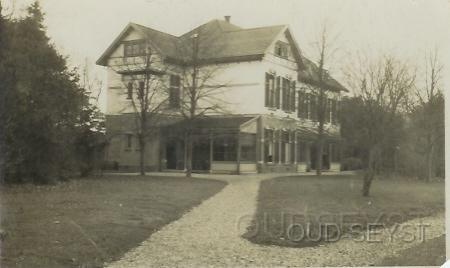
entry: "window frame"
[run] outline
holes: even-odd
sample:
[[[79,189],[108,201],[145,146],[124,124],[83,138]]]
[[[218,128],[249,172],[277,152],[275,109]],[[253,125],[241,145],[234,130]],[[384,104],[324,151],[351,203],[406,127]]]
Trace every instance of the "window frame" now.
[[[289,48],[289,44],[285,42],[281,41],[277,41],[275,44],[274,51],[274,55],[281,58],[286,59],[288,59],[290,54]]]
[[[146,43],[144,39],[139,39],[135,40],[123,41],[123,53],[124,57],[131,57],[144,56],[146,52]]]
[[[236,162],[237,160],[238,141],[236,135],[226,134],[222,134],[224,135],[216,135],[214,136],[213,147],[213,161],[222,162]]]
[[[127,99],[130,100],[133,98],[133,81],[132,83],[131,81],[127,83]]]
[[[133,134],[129,133],[126,133],[126,145],[125,150],[131,150],[133,147]]]
[[[276,108],[276,103],[274,99],[275,95],[276,97],[275,86],[275,76],[273,73],[267,72],[265,74],[265,106],[269,108]]]
[[[273,164],[274,162],[274,149],[275,144],[274,139],[274,130],[272,129],[265,128],[264,131],[264,162],[266,163]]]
[[[181,104],[180,102],[181,100],[181,79],[179,75],[170,75],[169,82],[169,108],[173,108],[175,109],[180,108]],[[176,83],[173,82],[176,81]]]

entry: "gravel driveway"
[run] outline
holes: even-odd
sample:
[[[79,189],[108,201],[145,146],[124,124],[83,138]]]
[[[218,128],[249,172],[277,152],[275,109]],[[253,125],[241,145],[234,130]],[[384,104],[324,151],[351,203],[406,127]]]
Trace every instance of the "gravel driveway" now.
[[[261,180],[278,176],[276,175],[259,175],[241,176],[214,176],[215,179],[226,180],[229,184],[220,192],[186,214],[177,221],[170,223],[154,234],[140,245],[123,256],[119,261],[112,263],[107,267],[194,267],[291,266],[367,266],[378,262],[386,256],[390,256],[403,249],[417,245],[420,241],[406,242],[402,239],[394,239],[390,243],[387,232],[377,236],[382,242],[359,242],[354,239],[346,239],[316,247],[304,248],[282,248],[275,246],[269,246],[257,245],[241,238],[256,209],[259,184]],[[444,233],[444,213],[438,215],[410,221],[402,225],[423,223],[431,225],[426,230],[426,239],[437,237]],[[404,228],[403,232],[397,231],[398,236],[412,231]]]

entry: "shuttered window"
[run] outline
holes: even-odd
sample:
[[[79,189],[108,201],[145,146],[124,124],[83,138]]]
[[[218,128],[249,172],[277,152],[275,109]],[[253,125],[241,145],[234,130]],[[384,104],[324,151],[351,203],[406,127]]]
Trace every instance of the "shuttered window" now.
[[[266,73],[265,80],[265,106],[271,108],[276,106],[275,99],[274,79],[274,77],[272,74]]]
[[[169,107],[172,108],[179,108],[180,106],[180,77],[177,75],[171,75],[170,78],[169,97]]]
[[[130,81],[127,85],[127,99],[132,99],[133,95],[133,83],[131,82]]]
[[[331,101],[332,101],[331,99],[327,99],[326,101],[325,110],[325,121],[326,123],[330,123],[331,117]]]
[[[338,119],[337,108],[338,103],[337,100],[333,99],[332,101],[331,99],[331,119],[333,124],[337,124]]]
[[[280,97],[281,93],[280,95],[281,89],[281,78],[278,76],[276,79],[276,84],[275,101],[275,105],[277,109],[280,109]]]
[[[310,107],[309,115],[309,119],[313,120],[311,121],[316,121],[318,120],[318,116],[317,111],[318,111],[317,106],[317,96],[313,94],[308,94],[309,102],[309,109]]]
[[[289,107],[291,112],[295,112],[296,94],[295,95],[296,91],[295,89],[296,87],[296,83],[295,81],[291,81],[290,94],[289,98],[290,102],[290,107]]]

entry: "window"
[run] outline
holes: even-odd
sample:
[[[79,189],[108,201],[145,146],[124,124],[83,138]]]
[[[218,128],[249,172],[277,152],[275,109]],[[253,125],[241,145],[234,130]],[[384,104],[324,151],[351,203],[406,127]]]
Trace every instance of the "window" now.
[[[127,99],[132,99],[133,93],[133,84],[132,82],[128,82],[127,87]]]
[[[293,131],[291,132],[290,133],[290,163],[294,163],[295,159],[296,161],[295,152],[296,148],[295,137],[295,132]]]
[[[326,99],[325,114],[325,121],[326,123],[330,123],[331,117],[331,99]]]
[[[265,85],[265,106],[268,107],[276,107],[275,97],[274,80],[274,75],[267,73],[266,72]]]
[[[295,94],[295,85],[296,85],[295,81],[290,81],[290,80],[286,78],[282,78],[282,109],[287,112],[295,112],[295,101],[296,103]]]
[[[303,141],[298,137],[297,140],[297,162],[306,162],[306,150],[307,150],[306,146],[307,146],[305,142]]]
[[[282,131],[281,134],[281,162],[284,163],[289,163],[290,161],[290,141],[289,132],[285,131]]]
[[[338,122],[338,118],[337,109],[338,104],[337,100],[333,99],[331,101],[331,120],[333,124],[337,124]]]
[[[280,160],[280,131],[276,130],[274,132],[274,146],[273,161],[274,163],[278,163]]]
[[[309,94],[309,109],[310,107],[309,114],[309,119],[311,119],[313,121],[317,121],[317,99],[316,95],[312,94]]]
[[[340,149],[339,144],[334,143],[330,143],[332,144],[329,144],[329,148],[331,156],[331,162],[339,162],[340,160]]]
[[[295,112],[295,108],[296,96],[295,98],[296,90],[296,83],[295,81],[291,81],[290,90],[289,100],[290,102],[290,107],[289,107],[291,112]]]
[[[284,58],[288,58],[289,54],[289,45],[286,43],[279,41],[275,44],[275,49],[274,54],[277,56]]]
[[[281,89],[281,78],[278,76],[276,79],[276,84],[275,101],[275,105],[277,109],[280,109],[280,97],[281,93],[280,95]]]
[[[132,134],[126,134],[126,149],[131,149],[132,147],[132,141],[133,137]]]
[[[171,75],[170,78],[169,98],[169,107],[172,108],[179,108],[180,106],[180,77],[176,75]]]
[[[264,158],[266,163],[270,163],[273,162],[274,146],[274,134],[273,130],[267,129],[265,129],[264,132],[264,150],[265,158]]]
[[[124,56],[127,57],[141,56],[145,55],[146,51],[146,47],[145,42],[144,40],[134,40],[132,41],[128,41],[124,42]]]
[[[241,153],[240,157],[241,161],[252,161],[252,162],[256,161],[256,134],[246,133],[241,133],[240,139]]]
[[[286,78],[282,78],[282,110],[287,111],[289,111],[290,102],[289,100],[290,92],[289,85],[290,83],[288,79]]]
[[[145,93],[145,82],[143,81],[139,81],[139,85],[138,96],[141,100],[142,99]]]
[[[213,147],[213,160],[216,161],[236,161],[237,159],[237,139],[236,135],[226,135],[222,136],[219,136],[215,137]]]

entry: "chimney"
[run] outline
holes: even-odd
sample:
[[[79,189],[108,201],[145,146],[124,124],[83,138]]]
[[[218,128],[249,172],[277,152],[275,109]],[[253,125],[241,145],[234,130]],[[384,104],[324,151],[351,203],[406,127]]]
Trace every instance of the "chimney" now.
[[[230,20],[231,16],[224,16],[226,22],[230,23]]]

